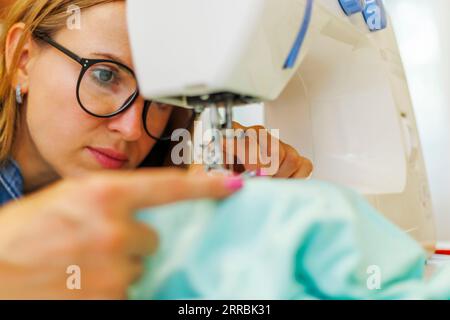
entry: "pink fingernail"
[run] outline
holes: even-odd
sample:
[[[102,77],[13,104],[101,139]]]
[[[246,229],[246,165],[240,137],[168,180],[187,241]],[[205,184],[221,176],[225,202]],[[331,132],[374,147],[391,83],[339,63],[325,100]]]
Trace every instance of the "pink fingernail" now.
[[[233,191],[236,191],[242,189],[244,182],[242,178],[240,177],[230,177],[229,179],[228,177],[225,183],[225,184],[227,188]]]
[[[268,171],[263,168],[259,169],[258,170],[258,177],[268,177],[272,176],[268,173]]]

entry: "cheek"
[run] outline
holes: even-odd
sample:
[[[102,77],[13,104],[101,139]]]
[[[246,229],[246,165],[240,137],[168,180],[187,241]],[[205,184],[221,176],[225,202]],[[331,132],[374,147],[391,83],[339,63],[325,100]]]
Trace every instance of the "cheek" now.
[[[145,136],[136,143],[136,163],[131,164],[134,168],[138,167],[149,154],[155,145],[156,141],[147,136],[145,132]]]
[[[75,153],[82,147],[83,137],[83,132],[88,132],[93,120],[78,105],[75,92],[76,88],[76,77],[70,76],[69,72],[57,72],[57,66],[53,66],[50,73],[56,73],[48,76],[41,76],[44,74],[50,74],[44,72],[37,66],[30,75],[30,89],[28,94],[27,113],[26,119],[30,135],[41,157],[55,169],[60,175],[68,163],[74,162]],[[65,74],[68,76],[56,76]]]
[[[87,170],[95,169],[89,155],[85,151],[85,146],[108,145],[116,141],[117,137],[109,132],[103,124],[105,120],[93,117],[82,110],[76,97],[76,85],[79,71],[77,67],[64,60],[62,64],[55,63],[51,66],[37,65],[30,74],[30,81],[28,97],[26,121],[31,138],[40,157],[48,164],[61,176],[70,176],[82,174]],[[130,157],[129,169],[136,168],[146,157],[154,146],[156,142],[144,133],[141,139],[128,145],[128,150]]]

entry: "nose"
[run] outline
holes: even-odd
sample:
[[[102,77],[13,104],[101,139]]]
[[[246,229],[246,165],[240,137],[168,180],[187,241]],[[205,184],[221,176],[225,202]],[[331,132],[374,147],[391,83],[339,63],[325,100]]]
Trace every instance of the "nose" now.
[[[138,97],[134,103],[127,110],[112,118],[108,119],[108,129],[112,131],[117,132],[121,135],[124,140],[129,141],[136,141],[141,138],[144,133],[144,130],[142,120],[142,116],[144,104],[144,100],[142,97]]]

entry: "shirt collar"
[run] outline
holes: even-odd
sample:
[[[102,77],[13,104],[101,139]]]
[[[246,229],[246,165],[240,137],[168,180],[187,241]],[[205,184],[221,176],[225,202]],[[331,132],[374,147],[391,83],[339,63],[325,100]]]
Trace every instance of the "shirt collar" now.
[[[20,168],[17,162],[12,159],[8,159],[5,163],[0,169],[0,183],[5,189],[13,200],[19,198],[23,195],[23,179]]]

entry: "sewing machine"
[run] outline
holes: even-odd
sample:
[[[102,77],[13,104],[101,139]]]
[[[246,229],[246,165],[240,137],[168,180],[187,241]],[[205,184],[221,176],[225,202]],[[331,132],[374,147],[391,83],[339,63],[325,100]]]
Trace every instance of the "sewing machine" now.
[[[211,125],[220,130],[231,126],[232,107],[255,103],[263,103],[260,117],[268,128],[280,129],[280,138],[290,144],[315,163],[314,177],[347,186],[365,195],[376,208],[423,245],[430,252],[434,250],[435,232],[426,172],[407,83],[394,33],[381,0],[128,0],[128,16],[131,46],[141,92],[147,98],[210,113]],[[224,121],[217,121],[219,108],[225,108]]]

